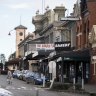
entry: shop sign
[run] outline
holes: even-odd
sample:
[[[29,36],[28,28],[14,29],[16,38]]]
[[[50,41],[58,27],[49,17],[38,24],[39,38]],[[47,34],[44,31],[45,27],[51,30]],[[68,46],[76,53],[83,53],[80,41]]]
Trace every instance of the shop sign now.
[[[71,49],[71,42],[69,41],[65,41],[67,42],[55,42],[55,50],[58,51],[66,51]]]
[[[36,49],[39,50],[54,50],[55,48],[54,49],[54,44],[36,44]]]

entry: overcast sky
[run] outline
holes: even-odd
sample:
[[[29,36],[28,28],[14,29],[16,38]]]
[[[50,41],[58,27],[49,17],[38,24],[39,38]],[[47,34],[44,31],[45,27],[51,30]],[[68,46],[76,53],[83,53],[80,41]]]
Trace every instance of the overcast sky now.
[[[32,24],[32,16],[35,16],[36,10],[37,12],[38,8],[41,14],[44,10],[42,11],[42,0],[0,0],[0,34],[1,32],[0,37],[0,55],[1,53],[5,54],[6,58],[8,58],[8,56],[16,50],[15,47],[15,31],[12,31],[11,34],[13,35],[9,36],[8,37],[8,32],[13,29],[17,26],[20,25],[20,20],[21,22],[21,24],[25,26],[28,28],[27,32],[33,32],[34,30],[34,26]],[[45,0],[45,2],[43,5],[44,6],[46,7],[48,5],[50,9],[54,9],[56,5],[57,6],[60,6],[62,3],[66,8],[67,9],[69,10],[65,13],[68,14],[66,13],[71,13],[73,10],[73,6],[76,2],[78,0]],[[43,1],[44,3],[44,0]]]

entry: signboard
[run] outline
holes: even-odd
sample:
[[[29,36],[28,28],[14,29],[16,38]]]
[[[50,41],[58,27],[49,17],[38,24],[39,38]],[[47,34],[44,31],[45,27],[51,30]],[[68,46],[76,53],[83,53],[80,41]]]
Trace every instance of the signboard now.
[[[49,64],[49,73],[52,73],[52,78],[55,78],[56,76],[56,62],[54,61],[50,61]]]
[[[63,42],[55,42],[55,50],[58,51],[69,51],[71,48],[71,42],[70,41],[67,41]]]
[[[39,50],[54,50],[55,48],[54,49],[54,44],[36,44],[36,49]]]

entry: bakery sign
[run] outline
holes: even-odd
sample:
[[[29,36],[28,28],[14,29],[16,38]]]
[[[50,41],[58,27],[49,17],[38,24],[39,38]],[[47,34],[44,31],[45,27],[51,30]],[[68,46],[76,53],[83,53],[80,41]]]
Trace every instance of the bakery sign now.
[[[63,42],[55,42],[55,50],[58,51],[69,51],[71,48],[71,42],[70,41],[67,41]]]

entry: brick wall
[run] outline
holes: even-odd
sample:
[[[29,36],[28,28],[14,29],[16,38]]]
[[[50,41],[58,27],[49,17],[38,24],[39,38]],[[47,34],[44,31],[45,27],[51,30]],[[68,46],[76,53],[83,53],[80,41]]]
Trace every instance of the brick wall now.
[[[89,16],[89,20],[90,22],[89,21],[90,25],[89,28],[90,26],[90,30],[94,24],[95,26],[96,24],[96,1],[92,2],[88,2],[87,5],[88,3]]]

